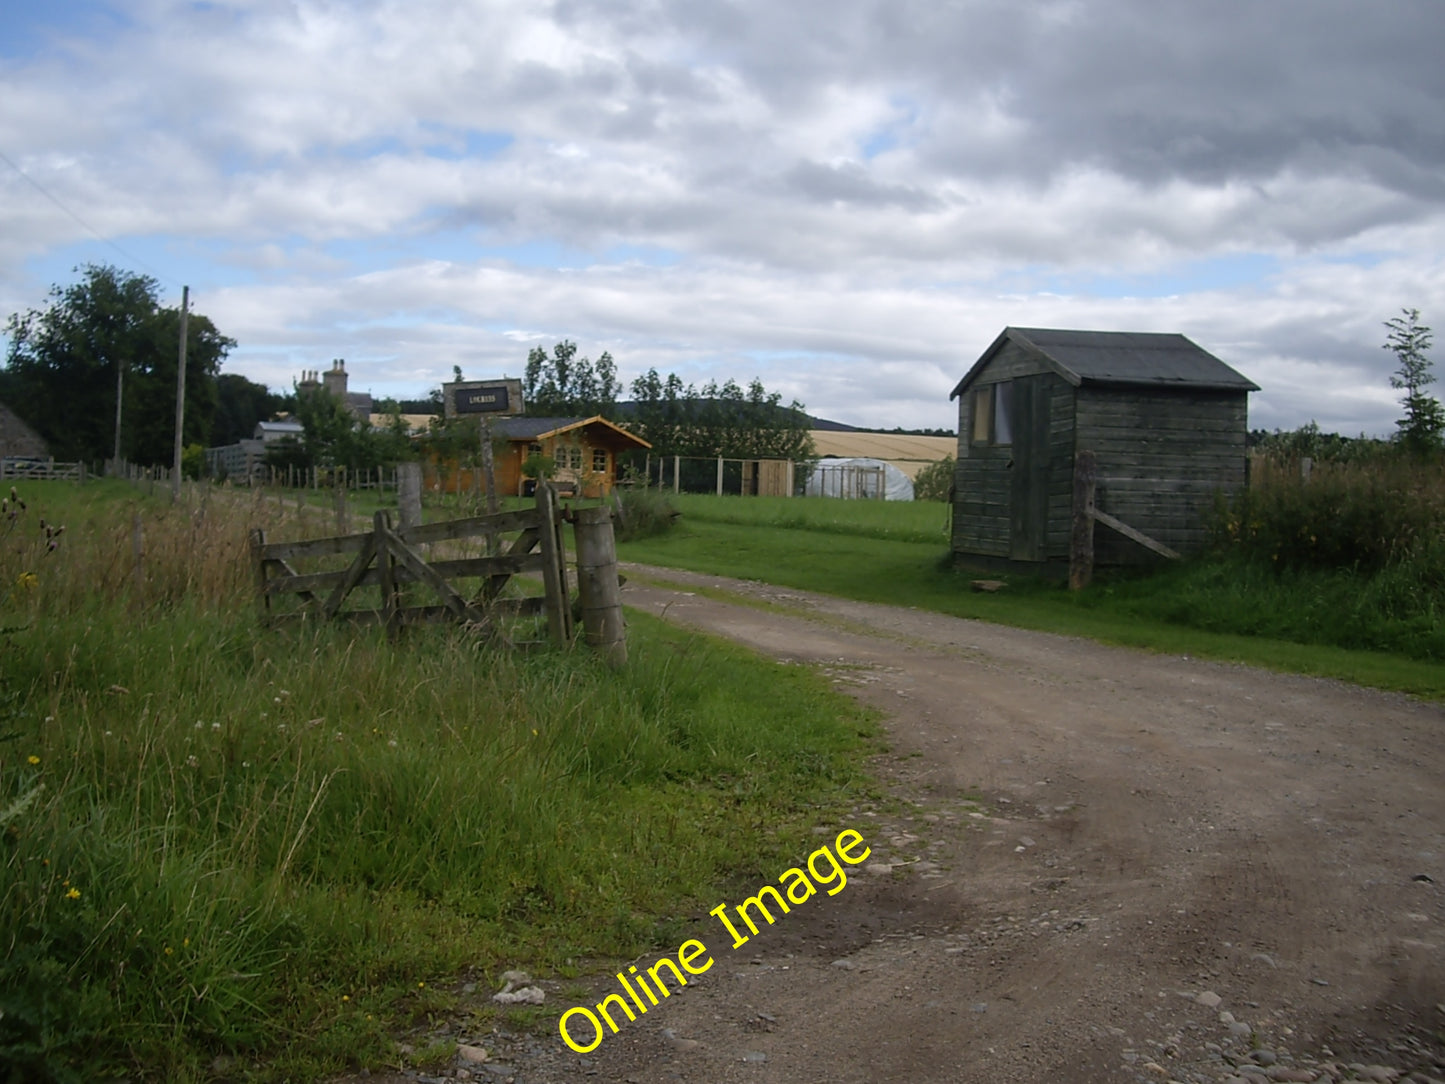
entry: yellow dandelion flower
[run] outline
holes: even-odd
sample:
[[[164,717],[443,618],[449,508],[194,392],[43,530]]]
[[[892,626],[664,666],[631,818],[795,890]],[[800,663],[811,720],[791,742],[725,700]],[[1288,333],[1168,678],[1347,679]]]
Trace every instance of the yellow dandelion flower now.
[[[164,953],[167,957],[173,955],[174,951],[169,945],[164,948]]]
[[[341,999],[343,1003],[344,1002],[349,1002],[349,995],[342,995]]]
[[[31,755],[27,757],[28,764],[34,766],[40,764],[40,758],[35,755]]]
[[[183,939],[183,948],[188,947],[190,943],[190,939],[188,937]]]
[[[79,889],[71,887],[66,894],[66,897],[70,899],[80,899],[81,893]]]
[[[420,980],[417,984],[417,985],[419,989],[425,987],[425,982]]]

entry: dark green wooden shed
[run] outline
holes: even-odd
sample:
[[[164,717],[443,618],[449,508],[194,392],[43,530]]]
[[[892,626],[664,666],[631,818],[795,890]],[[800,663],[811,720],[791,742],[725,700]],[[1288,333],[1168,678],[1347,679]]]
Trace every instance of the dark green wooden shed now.
[[[1097,465],[1096,508],[1180,554],[1198,550],[1207,540],[1207,517],[1217,491],[1230,492],[1245,483],[1248,393],[1258,386],[1182,335],[1006,328],[951,392],[959,402],[959,436],[951,542],[956,559],[977,564],[1068,568],[1076,453],[1093,451]],[[1128,564],[1157,559],[1148,549],[1114,530],[1100,530],[1093,559],[1100,564]]]

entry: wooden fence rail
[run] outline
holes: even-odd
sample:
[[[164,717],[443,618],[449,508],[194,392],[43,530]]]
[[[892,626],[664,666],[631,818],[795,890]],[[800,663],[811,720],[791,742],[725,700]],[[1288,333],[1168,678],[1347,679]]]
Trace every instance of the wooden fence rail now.
[[[376,512],[371,531],[298,542],[268,542],[260,529],[251,532],[251,556],[259,600],[267,619],[309,617],[383,623],[389,630],[420,621],[451,620],[470,623],[496,636],[502,635],[496,618],[511,614],[544,613],[550,638],[562,644],[572,639],[572,613],[567,601],[561,523],[554,490],[545,485],[539,489],[535,508],[404,528],[393,527],[389,512]],[[482,536],[492,540],[514,532],[516,537],[503,549],[488,556],[427,560],[415,547]],[[502,600],[500,596],[511,575],[539,572],[543,586],[542,598]],[[342,610],[345,600],[356,588],[373,585],[381,587],[380,608]],[[354,556],[347,568],[318,572],[299,572],[290,562],[345,555]],[[400,587],[419,583],[437,597],[439,605],[413,606],[404,603]],[[273,613],[272,601],[287,594],[300,597],[301,609],[283,614]],[[469,598],[464,598],[451,581],[480,578],[482,586]]]
[[[88,471],[85,462],[56,462],[54,458],[16,457],[0,457],[0,480],[70,480],[83,482],[87,479]]]

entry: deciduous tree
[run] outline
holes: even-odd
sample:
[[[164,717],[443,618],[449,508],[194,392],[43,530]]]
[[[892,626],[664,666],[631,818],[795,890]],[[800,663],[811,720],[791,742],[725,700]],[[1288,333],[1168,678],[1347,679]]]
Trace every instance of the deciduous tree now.
[[[88,265],[79,269],[81,280],[67,287],[53,287],[47,307],[12,316],[6,324],[5,393],[11,406],[44,436],[58,459],[97,459],[109,456],[113,448],[118,369],[124,371],[121,450],[126,457],[145,463],[171,462],[180,317],[178,309],[160,307],[156,280],[108,266]],[[184,442],[207,443],[216,406],[215,374],[234,341],[220,334],[208,318],[192,312],[187,335],[187,395]]]

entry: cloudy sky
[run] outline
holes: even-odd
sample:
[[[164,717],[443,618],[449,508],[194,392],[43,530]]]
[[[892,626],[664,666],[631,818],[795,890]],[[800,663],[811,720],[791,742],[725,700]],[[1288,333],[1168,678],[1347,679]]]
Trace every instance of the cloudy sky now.
[[[196,307],[239,343],[226,368],[275,387],[344,356],[356,390],[418,398],[460,365],[469,378],[520,374],[528,348],[571,338],[587,356],[610,350],[627,380],[651,366],[695,380],[756,377],[820,415],[865,426],[953,426],[949,389],[1005,325],[1183,332],[1255,380],[1250,425],[1389,433],[1399,413],[1381,323],[1407,305],[1445,329],[1445,2],[1429,0],[325,0],[0,0],[0,316],[38,305],[83,262],[113,263],[158,278],[169,304],[190,284]]]

